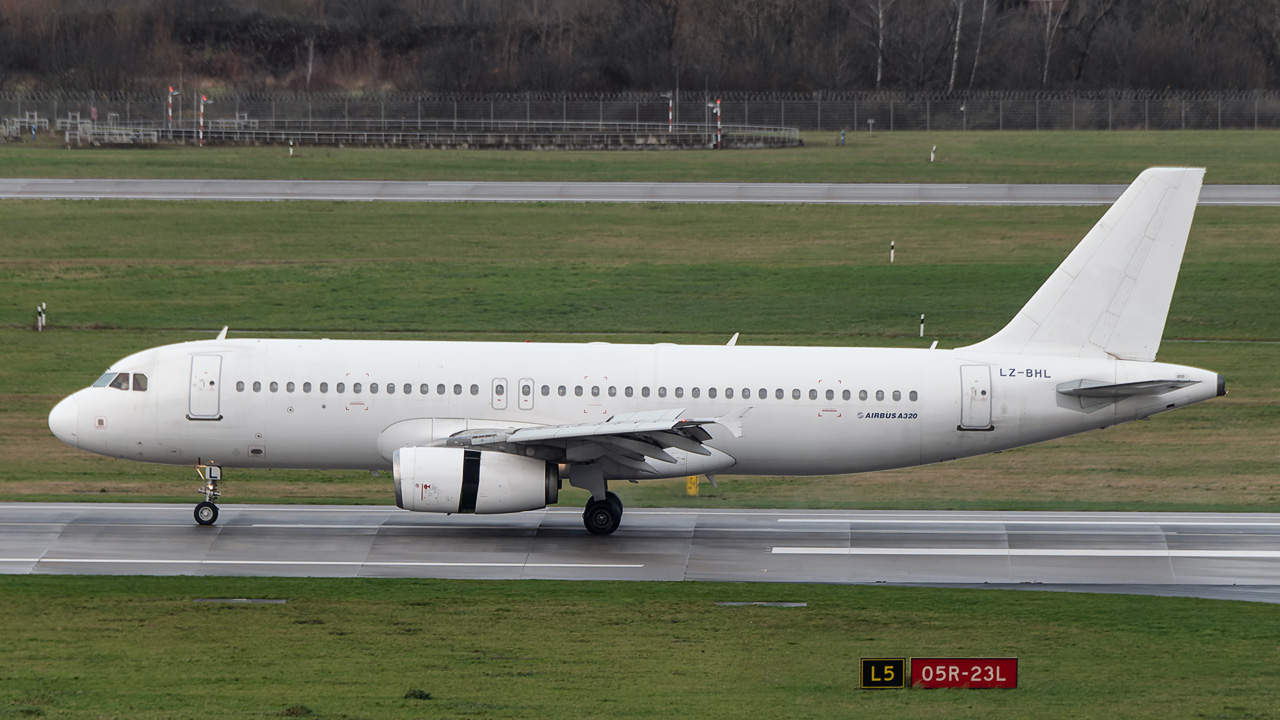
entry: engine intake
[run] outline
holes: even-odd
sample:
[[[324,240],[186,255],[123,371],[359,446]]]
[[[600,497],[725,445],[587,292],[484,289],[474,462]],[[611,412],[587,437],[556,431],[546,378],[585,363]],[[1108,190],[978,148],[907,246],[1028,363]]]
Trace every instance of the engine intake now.
[[[393,455],[393,471],[396,505],[405,510],[425,512],[494,514],[539,509],[558,501],[559,475],[556,464],[521,456],[457,448],[411,447],[398,448]]]

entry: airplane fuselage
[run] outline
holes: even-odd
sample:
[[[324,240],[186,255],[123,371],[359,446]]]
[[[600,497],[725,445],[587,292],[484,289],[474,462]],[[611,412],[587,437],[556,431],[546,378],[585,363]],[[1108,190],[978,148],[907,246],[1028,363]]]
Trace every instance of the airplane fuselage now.
[[[103,386],[84,389],[65,401],[74,410],[75,446],[95,453],[139,461],[184,465],[201,462],[231,467],[387,470],[400,446],[443,445],[450,436],[466,430],[595,423],[636,411],[674,409],[695,417],[740,416],[740,433],[709,425],[713,458],[679,454],[680,463],[650,463],[660,472],[635,472],[632,477],[671,477],[702,472],[796,475],[855,473],[931,463],[992,452],[1122,423],[1213,397],[1219,392],[1219,376],[1209,371],[1160,363],[1027,355],[995,355],[971,351],[859,348],[423,342],[407,341],[226,339],[165,346],[138,353],[115,364],[109,372],[146,376],[146,391]],[[1176,378],[1195,382],[1170,392],[1093,403],[1057,392],[1061,384],[1082,379],[1110,384]]]

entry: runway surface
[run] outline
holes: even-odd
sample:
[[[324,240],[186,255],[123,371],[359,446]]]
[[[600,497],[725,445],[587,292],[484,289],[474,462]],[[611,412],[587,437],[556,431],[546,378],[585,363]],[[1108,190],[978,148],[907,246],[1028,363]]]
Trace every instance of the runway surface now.
[[[580,509],[562,508],[495,516],[413,514],[384,506],[312,506],[224,505],[216,527],[195,526],[189,505],[66,503],[0,503],[0,573],[381,577],[762,582],[864,583],[1115,592],[1280,602],[1280,514],[959,512],[627,509],[619,532],[609,537],[592,536],[583,529]]]
[[[1126,185],[904,184],[738,183],[439,182],[131,179],[0,179],[0,199],[118,199],[270,201],[298,200],[440,202],[579,202],[966,205],[1109,205],[1117,199]],[[1280,206],[1280,185],[1205,185],[1201,192],[1199,205]]]

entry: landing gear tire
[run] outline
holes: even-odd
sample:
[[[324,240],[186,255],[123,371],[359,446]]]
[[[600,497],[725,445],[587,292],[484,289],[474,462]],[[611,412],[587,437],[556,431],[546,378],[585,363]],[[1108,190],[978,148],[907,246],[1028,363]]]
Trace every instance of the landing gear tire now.
[[[194,517],[197,523],[204,526],[212,525],[216,522],[218,515],[218,507],[212,502],[204,501],[197,504],[194,510]]]
[[[606,501],[604,502],[592,501],[587,507],[583,516],[585,528],[591,533],[597,535],[608,535],[613,533],[620,524],[621,514],[616,507]]]
[[[621,516],[623,509],[623,505],[619,497],[614,493],[610,491],[606,491],[606,501],[616,507],[618,515]]]
[[[597,535],[608,535],[616,531],[619,526],[623,510],[622,502],[614,493],[608,492],[604,501],[593,500],[588,501],[583,517],[585,527],[591,533]]]

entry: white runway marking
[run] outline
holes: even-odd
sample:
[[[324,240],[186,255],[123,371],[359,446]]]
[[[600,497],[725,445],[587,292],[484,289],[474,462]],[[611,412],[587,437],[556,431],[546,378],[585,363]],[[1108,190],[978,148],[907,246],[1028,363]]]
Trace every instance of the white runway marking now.
[[[464,567],[487,568],[559,568],[582,569],[644,569],[644,564],[537,563],[507,562],[420,562],[362,561],[301,561],[279,560],[192,560],[136,559],[68,558],[0,558],[0,563],[118,564],[171,565],[241,565],[264,566],[316,566],[393,567]]]
[[[993,525],[1036,525],[1055,526],[1064,525],[1087,526],[1125,526],[1148,527],[1175,526],[1205,526],[1218,527],[1237,524],[1246,525],[1251,528],[1266,527],[1280,527],[1280,522],[1240,522],[1227,519],[1211,521],[1169,520],[1079,520],[1057,519],[975,519],[971,520],[942,518],[932,519],[851,517],[849,518],[777,518],[778,523],[849,523],[864,524]]]
[[[914,548],[904,547],[882,548],[814,547],[774,547],[771,554],[804,555],[849,555],[912,556],[927,555],[950,556],[1029,557],[1138,557],[1248,559],[1280,559],[1280,550],[1182,550],[1160,549],[1096,549],[1054,548]]]

